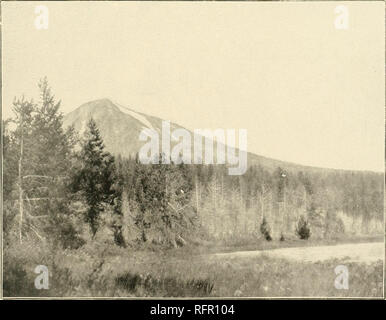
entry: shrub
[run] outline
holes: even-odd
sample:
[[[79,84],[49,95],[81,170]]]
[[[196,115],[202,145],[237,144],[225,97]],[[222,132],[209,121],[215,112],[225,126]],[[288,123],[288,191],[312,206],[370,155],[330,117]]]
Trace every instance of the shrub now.
[[[262,234],[267,241],[271,241],[272,240],[270,227],[269,226],[265,218],[263,218],[263,221],[260,227],[260,230]]]
[[[21,296],[31,296],[30,292],[34,290],[32,285],[34,283],[28,279],[28,276],[22,265],[17,263],[13,261],[8,262],[6,261],[4,265],[4,297]]]
[[[127,272],[121,275],[120,275],[115,278],[115,284],[117,288],[122,289],[131,294],[138,296],[154,296],[177,297],[198,297],[209,296],[213,290],[214,284],[212,280],[208,279],[196,279],[182,280],[172,276],[164,277],[155,277],[149,274],[145,275]]]
[[[37,275],[34,272],[34,268],[38,265],[48,265],[48,258],[50,253],[42,243],[39,247],[32,243],[32,240],[30,243],[26,242],[21,244],[17,241],[15,241],[10,244],[4,246],[3,269],[3,284],[4,296],[9,297],[43,296],[47,292],[44,290],[37,290],[35,287],[34,282]]]
[[[311,236],[311,232],[308,221],[302,216],[301,216],[299,220],[297,225],[296,232],[300,239],[305,240],[306,240]]]

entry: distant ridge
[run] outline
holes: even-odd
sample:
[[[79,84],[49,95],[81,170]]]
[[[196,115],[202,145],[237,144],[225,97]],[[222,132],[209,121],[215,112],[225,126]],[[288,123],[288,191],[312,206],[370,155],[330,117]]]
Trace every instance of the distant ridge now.
[[[140,149],[144,143],[138,139],[140,132],[145,128],[153,129],[161,133],[163,119],[138,112],[131,108],[106,98],[88,102],[83,104],[68,114],[64,118],[64,126],[73,125],[76,131],[82,134],[86,127],[87,123],[91,117],[95,120],[104,140],[107,150],[116,155],[119,154],[124,157],[134,156]],[[254,164],[260,165],[270,171],[274,170],[278,167],[290,171],[336,171],[354,171],[352,170],[334,169],[313,167],[274,159],[248,152],[248,165]],[[189,131],[193,135],[191,131],[175,123],[171,123],[171,130],[178,128],[183,128]]]

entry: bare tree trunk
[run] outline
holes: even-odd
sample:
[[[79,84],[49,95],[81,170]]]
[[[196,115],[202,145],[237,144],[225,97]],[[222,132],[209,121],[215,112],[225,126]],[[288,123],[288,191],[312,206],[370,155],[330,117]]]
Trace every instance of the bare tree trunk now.
[[[304,204],[305,208],[305,213],[307,213],[307,191],[304,187],[305,191],[304,189],[304,198],[305,206]]]
[[[23,150],[23,118],[22,116],[21,125],[21,130],[20,147],[19,170],[19,209],[20,213],[19,228],[19,240],[21,244],[22,242],[22,235],[23,215],[23,198],[22,179],[22,170]]]
[[[214,212],[216,213],[217,208],[216,204],[217,200],[217,179],[215,174],[214,181],[214,190],[213,194],[214,208]]]
[[[261,205],[262,217],[264,221],[264,196],[265,198],[264,193],[265,195],[264,185],[262,185],[261,201]]]
[[[198,178],[196,175],[196,177],[195,181],[196,180],[195,185],[196,193],[195,191],[196,195],[196,205],[197,215],[199,215],[199,189]]]
[[[22,233],[23,215],[23,195],[22,186],[21,169],[21,158],[19,161],[19,215],[20,213],[19,222],[19,240],[21,244],[22,242]]]
[[[224,177],[222,173],[221,178],[221,200],[223,203],[224,199]]]
[[[286,208],[286,194],[285,187],[284,185],[283,192],[283,206],[282,223],[282,228],[281,226],[282,233],[284,233],[286,228],[285,225],[286,227],[285,220],[285,216],[287,215]]]

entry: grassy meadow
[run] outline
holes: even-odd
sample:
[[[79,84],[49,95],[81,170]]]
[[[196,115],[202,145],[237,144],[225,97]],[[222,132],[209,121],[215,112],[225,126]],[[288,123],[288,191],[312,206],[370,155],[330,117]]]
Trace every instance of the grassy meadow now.
[[[383,265],[382,261],[369,264],[353,263],[337,259],[314,263],[306,263],[268,257],[264,254],[258,257],[228,258],[213,256],[208,248],[191,246],[161,251],[153,248],[130,250],[111,245],[93,243],[76,250],[50,251],[49,246],[39,248],[26,245],[21,245],[11,252],[7,251],[4,260],[4,296],[31,297],[381,297],[383,285]],[[333,269],[341,263],[350,269],[349,290],[339,290],[334,287],[335,274]],[[34,286],[35,275],[34,268],[40,264],[47,265],[50,273],[49,290],[37,290]],[[270,245],[275,246],[274,240]]]

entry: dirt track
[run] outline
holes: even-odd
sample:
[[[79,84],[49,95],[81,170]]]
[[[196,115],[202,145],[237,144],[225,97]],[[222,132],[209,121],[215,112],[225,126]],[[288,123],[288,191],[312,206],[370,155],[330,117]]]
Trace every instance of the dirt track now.
[[[214,254],[218,257],[241,257],[239,258],[248,257],[253,257],[264,254],[271,257],[284,258],[291,260],[310,262],[322,261],[332,259],[345,259],[349,262],[358,262],[369,263],[384,259],[385,247],[384,242],[373,242],[371,243],[365,243],[349,244],[326,246],[302,247],[286,248],[266,250],[248,251],[243,251]]]

